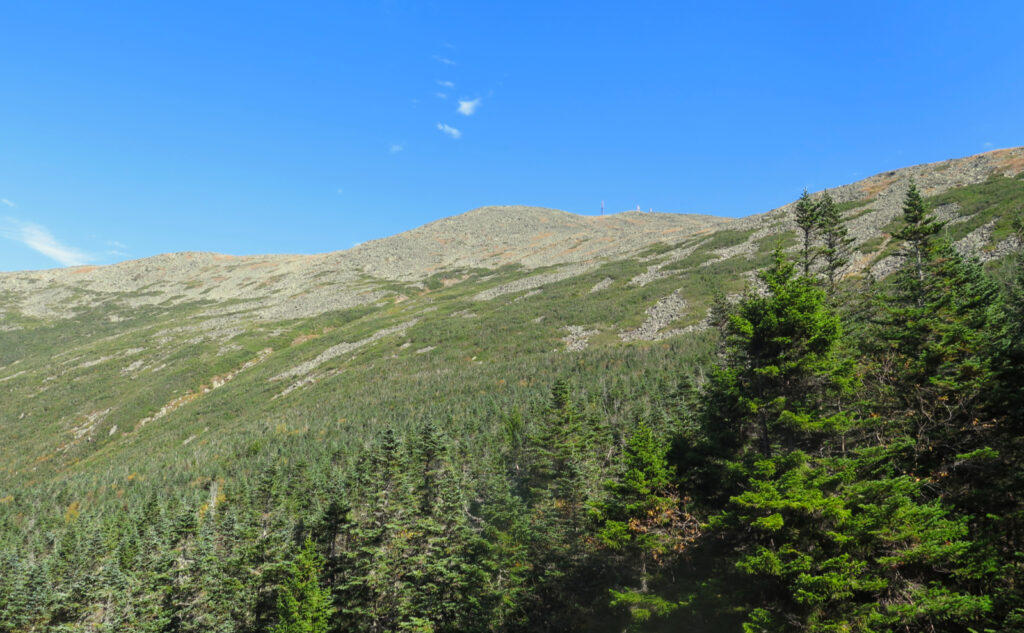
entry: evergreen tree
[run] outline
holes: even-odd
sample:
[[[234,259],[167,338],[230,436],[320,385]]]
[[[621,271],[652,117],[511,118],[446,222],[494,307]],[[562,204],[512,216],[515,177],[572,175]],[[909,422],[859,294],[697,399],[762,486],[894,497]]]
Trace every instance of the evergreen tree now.
[[[923,308],[925,303],[925,282],[927,262],[934,256],[936,241],[945,224],[936,220],[926,207],[915,183],[911,179],[903,205],[903,225],[892,237],[904,242],[905,246],[901,254],[905,261],[899,280],[900,286],[918,308]]]
[[[830,432],[842,431],[850,422],[842,402],[853,383],[852,362],[844,355],[841,343],[842,330],[838,316],[828,306],[823,292],[809,277],[797,274],[794,265],[779,251],[775,251],[772,266],[758,274],[766,292],[749,294],[729,316],[724,335],[726,346],[723,366],[712,374],[705,407],[704,429],[715,453],[738,457],[754,449],[764,457],[772,456],[775,447],[815,449]]]
[[[588,497],[585,456],[589,451],[589,435],[583,431],[583,417],[573,399],[568,381],[560,379],[553,385],[548,406],[534,423],[525,451],[528,458],[526,499],[530,508],[530,516],[523,535],[530,567],[525,580],[531,588],[530,597],[522,606],[530,629],[556,631],[577,630],[582,627],[593,604],[599,601],[600,584],[592,570],[588,567],[591,548],[586,540],[590,525],[586,511]]]
[[[848,236],[848,230],[836,204],[831,195],[826,192],[817,204],[817,228],[820,234],[822,243],[819,250],[822,261],[822,271],[830,294],[834,294],[844,271],[849,264],[853,239]]]
[[[338,627],[344,630],[361,631],[383,631],[396,630],[401,622],[410,615],[409,608],[409,579],[402,574],[402,566],[408,552],[407,543],[412,534],[416,505],[410,490],[408,469],[398,436],[390,427],[385,432],[379,445],[357,463],[352,498],[361,500],[360,504],[353,508],[349,532],[344,538],[349,544],[345,551],[346,560],[341,565],[343,572],[341,583],[335,587],[334,603],[338,609]]]
[[[988,597],[960,590],[956,585],[972,573],[964,561],[970,546],[965,520],[954,518],[940,502],[924,500],[924,484],[908,476],[888,472],[889,451],[883,448],[860,451],[855,457],[813,458],[799,450],[757,462],[745,491],[731,499],[725,511],[709,520],[710,536],[723,540],[738,569],[748,577],[734,581],[733,604],[748,604],[745,631],[832,631],[953,630],[981,622],[992,605]]]
[[[291,565],[286,582],[279,590],[277,601],[277,624],[271,629],[272,633],[326,633],[333,608],[329,591],[321,586],[320,575],[324,562],[311,539],[307,538]]]
[[[946,239],[938,235],[943,225],[935,220],[912,183],[904,204],[904,226],[894,235],[904,241],[902,266],[896,273],[891,290],[883,295],[885,319],[874,335],[886,347],[873,353],[876,359],[873,370],[881,388],[874,394],[876,413],[904,421],[889,430],[895,438],[907,434],[915,440],[909,466],[923,476],[946,472],[960,456],[984,447],[985,393],[994,376],[997,349],[1006,336],[1006,324],[998,288],[986,275],[979,264],[960,255]]]
[[[694,541],[700,531],[697,521],[682,508],[683,504],[672,482],[672,473],[667,461],[668,444],[656,437],[648,425],[641,421],[628,440],[621,458],[620,475],[605,484],[610,494],[607,499],[593,505],[593,514],[600,524],[598,539],[615,554],[614,563],[619,586],[611,590],[612,599],[611,606],[627,606],[633,624],[641,626],[653,616],[663,617],[675,610],[677,604],[657,592],[666,588],[651,586],[662,584],[661,569]]]
[[[809,276],[818,254],[814,246],[815,237],[821,223],[820,219],[821,211],[819,204],[812,200],[805,188],[794,209],[796,222],[801,234],[801,253],[800,262],[803,275]]]

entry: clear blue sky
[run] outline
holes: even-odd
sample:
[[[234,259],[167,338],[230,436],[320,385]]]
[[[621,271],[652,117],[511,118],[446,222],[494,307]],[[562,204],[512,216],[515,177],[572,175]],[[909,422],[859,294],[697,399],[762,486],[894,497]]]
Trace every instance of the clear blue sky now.
[[[0,0],[0,237],[0,270],[48,268],[70,263],[102,264],[166,252],[197,250],[238,254],[331,252],[488,204],[528,204],[590,214],[634,208],[739,216],[763,212],[793,199],[803,190],[837,186],[888,169],[1024,144],[1024,5],[1019,0],[995,2],[523,2],[29,2]]]

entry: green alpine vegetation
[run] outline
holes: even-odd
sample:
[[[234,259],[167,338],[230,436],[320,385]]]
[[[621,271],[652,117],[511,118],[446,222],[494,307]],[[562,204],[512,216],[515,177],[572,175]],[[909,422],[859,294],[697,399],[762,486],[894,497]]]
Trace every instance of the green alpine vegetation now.
[[[688,232],[657,224],[629,253],[578,260],[575,241],[566,261],[431,269],[417,280],[362,271],[347,305],[315,294],[335,284],[328,271],[313,275],[313,286],[284,287],[282,305],[313,305],[290,314],[260,300],[258,268],[232,261],[230,270],[254,275],[237,297],[222,298],[203,282],[158,291],[18,280],[3,288],[0,342],[0,632],[225,633],[637,631],[878,633],[916,631],[962,633],[1024,630],[1024,237],[1024,178],[1000,171],[963,186],[937,187],[935,177],[959,173],[946,163],[941,172],[914,168],[913,179],[882,174],[856,186],[802,197],[776,214]],[[546,232],[557,216],[538,216]]]

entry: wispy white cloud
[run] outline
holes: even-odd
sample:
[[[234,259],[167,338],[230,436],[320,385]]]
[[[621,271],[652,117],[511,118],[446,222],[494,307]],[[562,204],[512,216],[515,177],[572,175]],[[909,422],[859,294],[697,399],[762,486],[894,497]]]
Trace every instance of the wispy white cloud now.
[[[434,95],[435,96],[440,99],[447,99],[448,95],[446,93],[440,92],[435,92]]]
[[[398,153],[403,151],[405,147],[401,144],[391,144],[388,150],[392,153]]]
[[[344,189],[340,188],[336,190],[338,194],[343,194],[343,190]]]
[[[481,99],[477,98],[472,100],[458,100],[459,104],[457,110],[460,114],[467,116],[473,115],[481,103]]]
[[[448,42],[445,42],[441,44],[443,46],[450,49],[455,49],[456,47],[455,45]]]
[[[438,80],[436,83],[441,86],[450,89],[455,87],[454,83],[450,81],[442,81]]]
[[[994,143],[989,141],[990,142],[986,142],[983,144],[983,148],[990,149],[994,147]],[[3,201],[6,202],[6,200]]]
[[[124,250],[128,248],[125,244],[115,240],[111,240],[106,242],[105,244],[116,249]]]
[[[447,65],[456,65],[456,62],[448,58],[442,57],[438,55],[434,55],[433,58],[434,60]]]
[[[19,221],[12,218],[5,218],[0,227],[0,236],[23,244],[52,259],[65,266],[76,266],[88,263],[92,258],[87,254],[79,249],[62,244],[44,226]]]
[[[454,139],[457,139],[461,137],[461,132],[457,129],[450,126],[442,123],[437,123],[437,129],[441,131],[445,134]]]
[[[9,199],[3,198],[4,199],[0,199],[0,203],[13,208],[17,206],[14,202],[10,201]]]

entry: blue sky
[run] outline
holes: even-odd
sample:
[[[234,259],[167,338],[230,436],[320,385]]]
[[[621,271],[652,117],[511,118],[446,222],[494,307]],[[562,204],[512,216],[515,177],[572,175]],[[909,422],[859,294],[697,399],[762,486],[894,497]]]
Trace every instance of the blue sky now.
[[[1017,2],[776,2],[278,2],[0,2],[0,238],[0,270],[35,269],[82,263],[101,264],[187,249],[235,254],[327,252],[489,204],[528,204],[588,214],[636,208],[735,216],[763,212],[796,198],[802,190],[838,186],[884,170],[1024,144],[1024,37],[1024,4]]]

